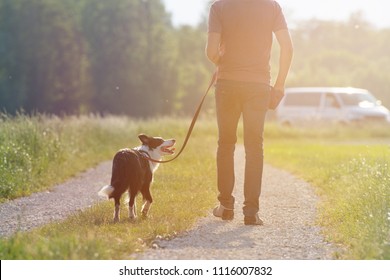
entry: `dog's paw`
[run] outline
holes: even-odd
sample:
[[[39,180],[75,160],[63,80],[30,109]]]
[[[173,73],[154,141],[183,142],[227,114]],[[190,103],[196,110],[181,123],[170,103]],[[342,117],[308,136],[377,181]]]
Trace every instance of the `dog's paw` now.
[[[146,219],[148,216],[148,212],[150,211],[142,211],[141,214],[143,219]]]
[[[121,220],[117,217],[116,216],[113,220],[114,223],[119,223],[120,221]]]
[[[137,216],[129,216],[129,220],[132,224],[133,223],[137,221]]]

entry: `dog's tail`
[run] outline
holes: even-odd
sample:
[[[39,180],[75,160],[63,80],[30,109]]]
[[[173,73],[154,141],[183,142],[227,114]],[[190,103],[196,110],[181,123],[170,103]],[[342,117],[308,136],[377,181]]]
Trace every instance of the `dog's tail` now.
[[[113,188],[111,185],[107,185],[103,187],[98,193],[99,196],[103,197],[110,198],[110,197],[114,190],[114,186]]]

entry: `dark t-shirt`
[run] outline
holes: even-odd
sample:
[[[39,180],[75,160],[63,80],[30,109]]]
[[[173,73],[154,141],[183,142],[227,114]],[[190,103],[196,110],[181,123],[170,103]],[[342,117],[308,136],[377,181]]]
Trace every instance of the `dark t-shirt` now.
[[[221,33],[221,44],[224,48],[224,54],[219,61],[218,70],[218,79],[269,84],[271,79],[269,63],[270,59],[273,35],[273,32],[288,28],[280,6],[276,1],[270,0],[217,0],[212,5],[210,9],[208,31],[210,33]]]

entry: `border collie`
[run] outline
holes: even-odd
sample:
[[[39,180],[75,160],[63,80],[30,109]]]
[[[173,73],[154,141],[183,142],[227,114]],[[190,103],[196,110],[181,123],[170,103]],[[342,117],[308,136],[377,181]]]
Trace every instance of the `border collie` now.
[[[153,180],[153,174],[157,169],[160,163],[152,162],[146,158],[150,158],[159,161],[163,156],[174,154],[175,139],[165,140],[160,137],[149,137],[141,133],[138,137],[142,143],[141,146],[131,149],[126,148],[118,151],[114,157],[113,161],[112,170],[111,184],[103,187],[98,194],[109,199],[114,198],[115,205],[114,218],[114,222],[119,222],[120,200],[122,194],[128,191],[129,197],[129,216],[130,220],[135,220],[137,216],[135,206],[135,198],[140,191],[143,197],[144,203],[141,209],[142,216],[147,217],[151,205],[153,201],[150,191],[150,186]]]

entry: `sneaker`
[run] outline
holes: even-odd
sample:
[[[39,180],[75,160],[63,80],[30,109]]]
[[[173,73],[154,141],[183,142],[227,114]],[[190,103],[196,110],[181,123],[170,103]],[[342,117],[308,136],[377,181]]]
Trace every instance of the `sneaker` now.
[[[213,215],[216,217],[222,218],[222,220],[233,220],[234,216],[234,212],[233,209],[230,209],[225,207],[221,205],[217,206],[216,206],[213,211]]]
[[[258,214],[254,215],[256,216],[245,216],[244,219],[244,224],[247,225],[255,225],[262,226],[264,224],[262,220],[258,217]]]

